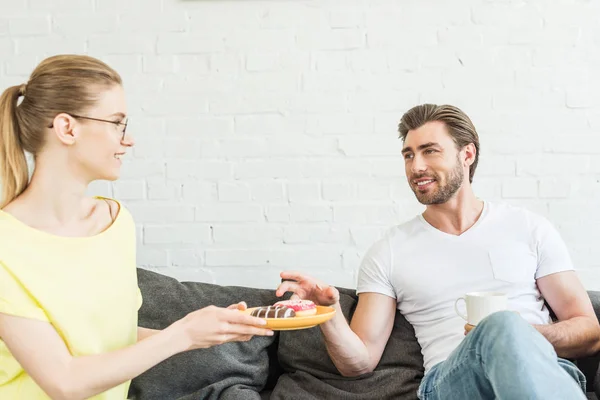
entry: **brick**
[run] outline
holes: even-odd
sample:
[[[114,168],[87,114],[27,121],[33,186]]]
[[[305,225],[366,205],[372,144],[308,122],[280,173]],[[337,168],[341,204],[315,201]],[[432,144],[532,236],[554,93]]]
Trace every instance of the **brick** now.
[[[133,75],[142,71],[142,58],[140,55],[122,54],[116,55],[109,55],[100,57],[100,59],[119,72],[122,76]]]
[[[333,218],[334,222],[339,223],[366,224],[380,224],[382,223],[392,225],[397,218],[397,212],[396,207],[389,205],[372,204],[366,205],[353,204],[341,205],[333,205]]]
[[[225,222],[257,222],[264,221],[265,217],[262,209],[259,205],[247,204],[213,204],[211,205],[204,205],[196,207],[196,221]]]
[[[210,60],[209,55],[205,54],[192,55],[186,54],[176,54],[172,56],[175,57],[177,65],[177,69],[180,73],[194,76],[207,74],[210,70],[209,60]]]
[[[126,12],[128,11],[133,12],[143,10],[145,14],[158,14],[162,12],[162,0],[130,0],[126,1],[116,0],[100,0],[95,2],[96,10],[98,12],[105,13],[109,12],[114,13],[115,11],[122,12]],[[78,2],[78,0],[68,0],[71,2]],[[43,0],[36,0],[42,3]]]
[[[391,189],[390,182],[382,181],[384,182],[362,182],[357,185],[357,199],[361,201],[382,201],[391,200],[390,193],[391,195]]]
[[[322,187],[322,195],[324,200],[329,201],[348,201],[354,199],[356,195],[356,189],[354,184],[347,182],[323,182]]]
[[[259,224],[239,225],[235,225],[214,225],[213,230],[214,240],[216,244],[242,245],[253,244],[264,245],[283,244],[283,227],[269,224]]]
[[[348,229],[337,227],[314,225],[306,225],[289,225],[284,228],[283,238],[283,242],[287,244],[307,244],[334,243],[343,244],[348,243],[350,236]]]
[[[31,0],[27,2],[31,11],[38,12],[45,12],[49,11],[56,12],[67,10],[70,12],[82,12],[91,13],[94,8],[94,0],[60,0],[49,2],[42,0]],[[2,7],[4,10],[4,3]]]
[[[196,181],[186,181],[181,184],[182,197],[185,201],[189,203],[196,204],[210,202],[216,202],[218,197],[217,194],[217,187],[216,183],[210,182],[200,181],[194,180]]]
[[[113,191],[111,183],[108,181],[99,180],[89,183],[86,193],[88,195],[100,196],[109,198],[113,198]]]
[[[94,35],[89,38],[88,43],[90,53],[107,54],[135,54],[154,53],[156,45],[156,40],[151,36],[139,34],[132,34],[124,35],[109,34],[105,35]]]
[[[245,65],[245,69],[250,72],[267,71],[272,71],[277,70],[280,66],[279,53],[276,51],[272,51],[268,52],[262,51],[264,52],[254,52],[246,55]]]
[[[539,194],[540,198],[567,198],[570,196],[572,181],[568,179],[550,178],[542,178],[539,182]]]
[[[279,161],[275,160],[271,161],[255,160],[257,161],[250,161],[240,162],[235,165],[235,179],[273,178],[301,178],[300,169],[301,165],[299,162],[289,161]]]
[[[168,265],[168,251],[165,249],[155,249],[144,246],[142,246],[137,249],[136,259],[137,257],[137,266],[145,268],[152,267],[164,267]]]
[[[479,198],[486,199],[496,199],[501,197],[502,191],[502,183],[496,178],[480,178],[476,172],[475,178],[473,182],[473,189],[476,194]]]
[[[170,264],[175,267],[197,267],[202,265],[203,263],[202,251],[195,249],[170,249],[169,254]],[[193,277],[187,278],[196,281],[197,275]],[[187,279],[180,275],[177,279]]]
[[[285,50],[294,46],[294,31],[290,29],[279,29],[275,30],[257,30],[251,31],[251,34],[244,34],[242,33],[234,35],[229,35],[225,37],[225,47],[227,50],[242,51],[246,49],[250,49],[262,51],[272,51]]]
[[[306,249],[292,250],[278,250],[274,249],[270,250],[233,250],[211,249],[206,250],[206,265],[218,267],[233,266],[273,266],[283,268],[295,268],[300,264],[305,268],[339,268],[341,265],[341,255],[339,250],[335,249],[323,249],[306,252]]]
[[[35,36],[48,35],[50,32],[50,17],[35,17],[31,16],[26,18],[11,18],[9,21],[9,31],[12,36]]]
[[[224,37],[216,34],[211,35],[207,34],[170,33],[158,34],[157,49],[157,54],[199,54],[217,52],[225,50],[225,41]]]
[[[476,5],[472,9],[472,19],[475,24],[489,26],[508,27],[512,29],[519,27],[529,27],[542,28],[543,24],[543,20],[542,16],[546,13],[540,13],[533,4],[518,4],[506,3],[489,2]]]
[[[331,113],[333,114],[315,115],[309,116],[306,121],[306,133],[312,135],[326,135],[330,134],[341,135],[358,134],[365,135],[373,132],[375,123],[372,115],[364,114],[351,114]]]
[[[219,182],[217,187],[218,191],[218,197],[219,201],[224,202],[249,202],[251,197],[250,194],[250,190],[247,184],[235,182]]]
[[[14,75],[19,76],[25,74],[31,73],[39,63],[40,60],[39,57],[32,55],[25,56],[14,56],[9,59],[5,61],[5,75]],[[13,49],[10,40],[4,41],[7,45],[6,50],[7,52],[3,52],[3,40],[0,37],[0,53],[5,54]]]
[[[326,205],[315,205],[298,204],[289,206],[275,205],[266,207],[266,214],[267,221],[272,222],[328,222],[332,221],[332,211],[330,206]]]
[[[344,71],[347,69],[349,61],[346,52],[338,52],[322,51],[313,53],[313,63],[314,67],[317,71],[324,72],[331,72]]]
[[[245,30],[250,29],[253,31],[259,27],[259,20],[260,14],[257,7],[240,3],[234,5],[224,3],[224,8],[214,9],[208,12],[203,6],[201,10],[196,10],[186,7],[189,20],[190,30],[193,32],[230,32],[234,30]],[[222,14],[224,17],[216,17]]]
[[[187,137],[191,136],[195,137],[201,134],[205,135],[209,137],[214,135],[225,136],[233,134],[234,130],[234,120],[230,117],[207,116],[199,117],[187,117],[175,118],[169,117],[166,121],[168,128],[168,136],[174,136]]]
[[[136,204],[130,205],[130,210],[137,223],[165,223],[194,222],[194,207],[189,205],[170,203],[167,205],[154,204],[147,202]]]
[[[134,179],[161,176],[165,176],[165,167],[164,162],[157,161],[131,160],[126,157],[123,161],[123,165],[121,171],[121,179]]]
[[[294,182],[292,183],[288,183],[287,186],[288,199],[290,203],[307,203],[316,202],[320,201],[320,194],[321,190],[318,182]]]
[[[569,177],[575,174],[580,174],[594,171],[593,166],[590,161],[590,157],[585,155],[551,154],[536,154],[538,155],[517,156],[517,176],[541,176],[545,175],[560,176],[565,176]]]
[[[299,49],[304,50],[345,50],[363,48],[366,46],[366,35],[364,31],[357,29],[317,29],[313,30],[302,30],[297,33],[296,42]]]
[[[229,74],[233,74],[238,72],[242,69],[243,61],[243,57],[237,52],[228,52],[224,53],[209,54],[209,63],[211,72],[216,72]]]
[[[182,185],[162,178],[152,178],[147,180],[146,184],[147,186],[146,192],[148,200],[176,200],[181,199]]]
[[[142,69],[144,73],[157,74],[167,74],[174,73],[178,71],[178,65],[176,56],[172,55],[143,55],[142,60]]]
[[[185,11],[168,11],[164,10],[159,13],[145,13],[141,18],[139,11],[136,11],[119,14],[119,23],[117,31],[126,34],[136,33],[154,34],[164,32],[182,32],[186,31],[188,20]]]
[[[202,143],[198,140],[183,140],[174,138],[170,138],[165,141],[165,145],[163,149],[164,158],[180,160],[185,159],[199,159],[201,153]]]
[[[402,149],[402,142],[395,137],[391,135],[389,137],[381,138],[349,137],[340,138],[339,143],[340,152],[348,156],[361,156],[394,155],[400,156]]]
[[[111,13],[101,14],[95,13],[87,16],[75,14],[64,15],[62,14],[52,16],[52,21],[51,28],[53,33],[64,36],[78,35],[85,31],[88,34],[107,34],[117,30],[118,21],[118,17]]]
[[[520,45],[541,46],[545,45],[564,46],[574,46],[577,44],[579,36],[579,27],[576,26],[572,27],[556,27],[552,29],[537,29],[534,27],[526,27],[518,29],[509,30],[509,35],[508,44],[515,45]]]
[[[375,226],[361,226],[359,227],[352,227],[350,230],[351,239],[358,249],[367,249],[371,247],[376,241],[380,239],[383,235],[389,228],[385,227]]]
[[[235,133],[245,135],[264,135],[295,134],[301,134],[305,132],[306,121],[305,118],[298,116],[284,116],[280,114],[259,114],[255,115],[243,115],[235,117]]]
[[[168,245],[173,244],[210,244],[212,240],[210,226],[203,224],[189,223],[177,224],[146,225],[144,229],[144,244]]]
[[[393,57],[397,53],[387,53],[383,50],[361,49],[351,51],[347,55],[347,62],[351,70],[361,72],[381,73],[386,72],[390,69],[393,63],[390,61],[389,57]],[[397,56],[397,59],[408,59],[412,60],[412,58],[404,56]],[[416,61],[413,66],[416,68]],[[397,62],[395,66],[399,66]]]
[[[145,199],[146,195],[146,185],[144,180],[132,180],[128,181],[124,180],[120,180],[113,183],[113,188],[114,196],[121,199],[132,200],[141,200]]]
[[[279,182],[275,181],[276,182],[251,182],[247,184],[250,188],[252,201],[265,202],[280,202],[285,199],[284,195],[283,184]]]
[[[161,97],[157,96],[145,99],[142,103],[142,109],[148,116],[157,117],[161,116],[178,117],[183,117],[191,115],[204,114],[208,114],[208,98],[202,98],[201,96],[188,94],[189,95],[181,95],[177,96],[180,101],[174,102],[171,96],[167,97]]]
[[[536,198],[538,195],[538,181],[533,178],[510,178],[508,179],[504,179],[502,183],[502,198]]]
[[[20,37],[15,40],[16,44],[16,54],[21,55],[33,55],[46,57],[51,55],[60,54],[85,53],[86,49],[86,39],[81,37],[65,38],[52,35],[41,37]]]
[[[349,8],[343,7],[345,8],[335,9],[329,12],[329,23],[330,27],[335,29],[340,28],[357,28],[364,27],[366,23],[366,16],[365,12],[357,8],[347,7]]]

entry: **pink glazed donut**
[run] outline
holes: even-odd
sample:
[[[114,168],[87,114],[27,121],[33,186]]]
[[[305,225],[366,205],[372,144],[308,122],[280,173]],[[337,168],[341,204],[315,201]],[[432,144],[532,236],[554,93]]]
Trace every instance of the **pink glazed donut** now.
[[[313,301],[307,300],[286,300],[284,301],[280,301],[274,304],[274,306],[285,306],[294,310],[297,317],[308,316],[317,314],[317,308]]]

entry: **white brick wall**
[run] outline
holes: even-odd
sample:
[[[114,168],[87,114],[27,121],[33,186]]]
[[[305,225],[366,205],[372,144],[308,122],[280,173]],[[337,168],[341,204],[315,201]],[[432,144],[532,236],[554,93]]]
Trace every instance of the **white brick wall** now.
[[[274,288],[281,268],[300,269],[338,285],[353,286],[363,252],[389,226],[407,219],[422,210],[405,183],[396,124],[404,111],[420,102],[452,103],[463,108],[472,117],[481,135],[482,159],[475,181],[476,192],[483,197],[522,205],[549,217],[563,234],[587,288],[600,289],[600,211],[596,206],[600,200],[600,60],[599,1],[558,1],[364,1],[288,0],[276,1],[76,0],[0,0],[0,87],[23,82],[37,61],[56,52],[85,53],[104,59],[120,71],[125,81],[133,131],[139,143],[123,167],[123,179],[117,183],[96,182],[90,192],[118,197],[129,206],[138,223],[139,265],[184,279]]]

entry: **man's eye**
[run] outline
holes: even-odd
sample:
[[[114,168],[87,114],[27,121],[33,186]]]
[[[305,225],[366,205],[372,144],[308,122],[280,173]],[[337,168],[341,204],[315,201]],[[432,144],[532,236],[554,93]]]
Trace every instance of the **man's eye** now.
[[[435,150],[433,149],[428,149],[423,153],[427,154],[431,154],[435,152]]]
[[[405,154],[404,159],[407,160],[412,159],[413,155],[411,154]]]

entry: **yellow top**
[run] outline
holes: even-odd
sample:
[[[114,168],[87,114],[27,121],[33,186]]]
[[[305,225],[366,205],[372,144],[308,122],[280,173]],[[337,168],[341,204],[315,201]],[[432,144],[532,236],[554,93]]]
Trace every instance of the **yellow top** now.
[[[137,311],[141,305],[141,295],[137,286],[136,263],[136,235],[134,222],[128,211],[118,203],[119,211],[112,225],[101,233],[90,237],[65,237],[57,236],[29,227],[9,214],[0,210],[0,312],[16,316],[49,322],[63,339],[71,354],[76,357],[110,352],[135,343],[137,339]],[[49,399],[13,357],[2,340],[0,340],[0,399],[23,400]],[[126,400],[129,381],[92,398],[96,400]]]

